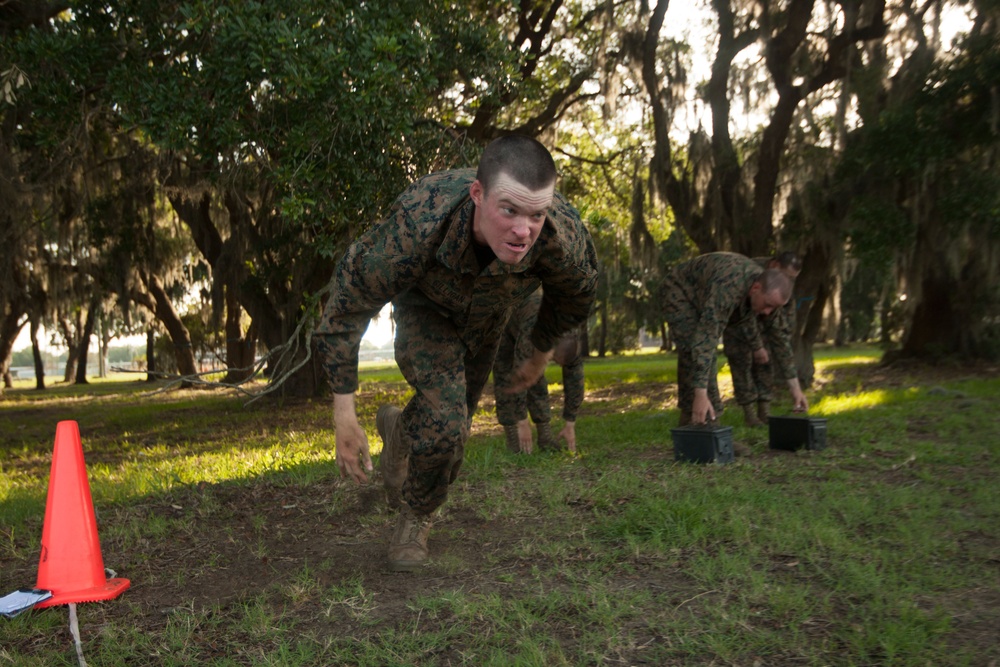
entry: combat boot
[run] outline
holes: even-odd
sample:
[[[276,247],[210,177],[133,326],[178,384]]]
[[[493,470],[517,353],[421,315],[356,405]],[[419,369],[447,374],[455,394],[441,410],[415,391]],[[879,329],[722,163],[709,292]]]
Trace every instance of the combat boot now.
[[[550,422],[540,422],[536,424],[538,443],[540,451],[558,451],[560,448],[558,443],[552,433]]]
[[[746,427],[755,427],[762,426],[763,422],[758,417],[756,407],[753,403],[741,404],[743,410]]]
[[[767,424],[770,415],[769,408],[769,401],[760,400],[757,404],[757,416],[762,424]]]
[[[508,451],[515,454],[521,452],[520,441],[517,425],[503,425],[505,436],[506,444]]]
[[[399,508],[402,502],[401,489],[407,475],[409,451],[403,451],[399,430],[399,418],[402,411],[396,406],[384,405],[379,408],[376,418],[376,428],[383,442],[383,447],[379,459],[379,466],[387,496],[389,506],[394,509]]]
[[[433,522],[429,515],[418,515],[408,505],[404,504],[399,514],[388,551],[388,561],[390,570],[401,572],[411,572],[417,569],[427,561],[429,554],[427,544],[429,532]]]

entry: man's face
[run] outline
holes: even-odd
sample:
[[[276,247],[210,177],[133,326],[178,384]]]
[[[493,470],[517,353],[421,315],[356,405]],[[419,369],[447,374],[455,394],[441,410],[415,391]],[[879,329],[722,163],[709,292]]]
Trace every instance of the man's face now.
[[[554,184],[539,190],[531,190],[502,173],[487,193],[477,178],[470,187],[470,195],[476,206],[473,222],[473,233],[476,243],[489,246],[500,261],[509,264],[517,264],[524,258],[539,236],[554,195]]]
[[[749,296],[751,304],[752,310],[759,315],[769,315],[777,309],[783,307],[787,301],[782,296],[780,290],[772,290],[768,292],[764,292],[760,283],[753,283],[750,289]]]

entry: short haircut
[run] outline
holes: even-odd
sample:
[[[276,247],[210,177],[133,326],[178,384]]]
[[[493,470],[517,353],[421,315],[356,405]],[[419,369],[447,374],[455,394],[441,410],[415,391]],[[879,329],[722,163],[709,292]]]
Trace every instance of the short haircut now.
[[[774,260],[781,269],[790,269],[796,272],[801,272],[802,268],[802,261],[798,254],[792,251],[784,251],[774,256]]]
[[[785,302],[791,297],[792,291],[792,281],[779,269],[772,268],[770,269],[765,269],[755,281],[761,285],[762,290],[765,294],[774,291],[778,291]]]
[[[521,185],[531,190],[538,190],[554,185],[557,174],[555,164],[549,151],[538,141],[530,137],[522,135],[506,135],[491,142],[485,149],[480,160],[476,176],[487,192],[501,174],[506,174]]]

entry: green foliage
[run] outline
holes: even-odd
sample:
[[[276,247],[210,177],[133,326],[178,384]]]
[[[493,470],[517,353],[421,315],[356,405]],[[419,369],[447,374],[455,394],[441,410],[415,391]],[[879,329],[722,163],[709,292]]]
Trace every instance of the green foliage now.
[[[844,156],[838,187],[856,193],[850,204],[847,229],[850,256],[885,274],[894,263],[913,296],[907,310],[914,322],[904,336],[909,353],[990,355],[991,341],[997,338],[1000,304],[995,256],[1000,241],[1000,172],[996,167],[1000,141],[995,130],[996,107],[995,90],[1000,83],[1000,51],[994,38],[965,37],[952,58],[941,62],[928,72],[923,87],[887,108],[877,119],[860,130]],[[953,294],[948,314],[940,312],[940,304],[922,301],[940,294]],[[941,317],[949,323],[938,325]]]
[[[520,54],[510,49],[500,21],[486,13],[471,18],[465,6],[432,2],[345,2],[322,0],[232,3],[219,0],[111,0],[79,0],[50,24],[15,30],[0,45],[0,71],[21,72],[33,85],[16,89],[16,109],[4,104],[0,113],[17,113],[19,122],[11,140],[22,180],[56,201],[10,208],[35,211],[42,220],[31,226],[52,230],[34,246],[67,252],[58,265],[79,267],[70,290],[61,291],[59,303],[73,299],[76,307],[113,292],[126,314],[140,276],[156,276],[172,294],[192,272],[184,270],[192,231],[213,264],[214,296],[221,312],[223,282],[253,314],[262,340],[270,346],[284,341],[303,311],[301,295],[317,292],[329,278],[332,262],[361,230],[376,220],[391,200],[414,178],[431,170],[470,164],[477,149],[444,132],[437,120],[469,118],[480,101],[511,89]],[[167,197],[173,203],[208,201],[210,222],[201,229],[163,228],[176,219],[166,207]],[[51,221],[72,225],[73,237]],[[472,94],[454,92],[474,81]]]
[[[845,342],[862,342],[870,340],[877,335],[876,327],[887,325],[879,319],[879,308],[889,286],[891,277],[884,263],[857,262],[853,271],[849,273],[844,282],[841,294],[841,339]]]
[[[892,250],[906,247],[914,243],[917,229],[912,219],[895,204],[877,196],[856,198],[853,202],[848,220],[849,229],[848,233],[851,240],[851,255],[865,263],[885,270],[891,265],[893,257]]]
[[[434,3],[248,2],[155,2],[126,0],[110,3],[80,3],[72,26],[79,38],[105,45],[103,56],[111,65],[104,84],[106,99],[115,106],[124,125],[137,127],[158,149],[180,153],[218,185],[232,182],[259,194],[273,189],[272,199],[281,209],[286,225],[305,225],[318,239],[317,251],[331,256],[342,240],[338,235],[345,225],[371,220],[414,174],[422,173],[441,155],[427,155],[419,125],[431,111],[437,95],[452,85],[460,67],[469,74],[503,59],[488,26],[456,17],[459,7],[443,8]]]
[[[861,173],[864,179],[913,181],[929,178],[934,192],[941,192],[931,202],[942,222],[959,226],[969,225],[995,235],[997,231],[996,214],[1000,209],[1000,178],[995,170],[984,169],[998,139],[991,126],[995,121],[995,101],[990,91],[1000,84],[1000,52],[994,40],[970,37],[960,47],[955,57],[930,73],[925,86],[911,99],[884,112],[875,126],[866,128],[844,158],[844,177],[855,178]],[[912,243],[918,219],[905,201],[882,200],[878,202],[863,199],[855,212],[859,245],[871,247],[905,247]],[[885,227],[866,238],[859,229],[872,225]]]

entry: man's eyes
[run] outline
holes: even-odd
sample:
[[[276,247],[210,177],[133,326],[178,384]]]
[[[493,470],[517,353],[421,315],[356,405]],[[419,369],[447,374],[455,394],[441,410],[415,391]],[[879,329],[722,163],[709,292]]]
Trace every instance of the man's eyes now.
[[[537,212],[528,214],[528,218],[529,217],[536,221],[540,220],[544,220],[546,216],[546,212]],[[514,216],[518,214],[517,210],[510,207],[501,207],[501,211],[506,215],[510,216]]]

